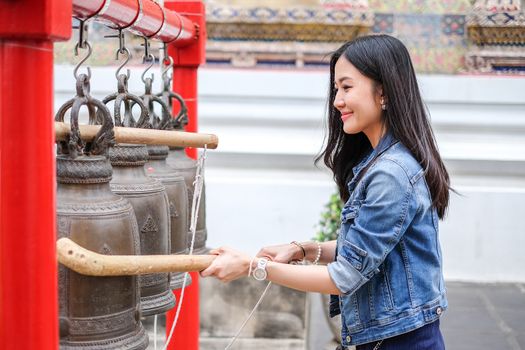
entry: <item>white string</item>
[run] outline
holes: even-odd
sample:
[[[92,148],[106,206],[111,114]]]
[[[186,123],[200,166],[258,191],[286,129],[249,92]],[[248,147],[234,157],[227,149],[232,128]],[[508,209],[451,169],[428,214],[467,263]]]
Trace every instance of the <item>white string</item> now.
[[[194,187],[194,191],[193,195],[190,220],[190,231],[192,237],[189,250],[189,255],[193,254],[195,240],[197,219],[198,219],[198,208],[200,207],[200,203],[203,186],[203,177],[205,158],[206,160],[207,145],[204,145],[204,149],[203,152],[199,158],[196,171],[195,179],[193,183]],[[170,332],[163,350],[166,350],[170,342],[179,317],[182,304],[184,297],[188,274],[188,271],[184,275],[183,283],[181,288],[181,292],[178,303],[176,312]]]
[[[154,350],[157,350],[157,314],[155,314],[154,319]]]
[[[236,333],[232,338],[229,343],[224,350],[228,350],[238,338],[238,337],[244,328],[247,323],[251,318],[261,302],[265,296],[271,284],[271,282],[269,282],[256,304],[250,313],[247,318]],[[248,277],[251,277],[252,273],[252,267],[253,263],[256,258],[256,256],[254,256],[250,262],[248,274]]]
[[[190,244],[189,255],[192,255],[193,253],[198,215],[203,186],[203,177],[205,158],[206,160],[207,145],[205,145],[204,150],[198,161],[194,185],[190,222],[190,230],[192,238]],[[232,338],[224,350],[229,350],[240,334],[266,295],[272,283],[273,282],[269,282],[263,292],[261,296],[252,310],[237,332]],[[184,276],[181,292],[175,316],[170,332],[163,350],[166,350],[170,342],[179,317],[184,296],[188,273],[186,272]]]
[[[231,349],[230,348],[237,339],[240,334],[244,328],[245,326],[251,318],[258,307],[264,298],[272,283],[273,282],[268,282],[268,283],[261,296],[252,310],[235,335],[234,335],[230,341],[230,343],[226,346],[225,350]]]

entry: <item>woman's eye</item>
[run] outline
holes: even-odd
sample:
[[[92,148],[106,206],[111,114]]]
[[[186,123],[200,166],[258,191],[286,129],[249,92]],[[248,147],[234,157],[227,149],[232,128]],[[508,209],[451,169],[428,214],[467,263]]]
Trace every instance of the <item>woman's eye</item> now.
[[[343,88],[342,86],[343,90],[347,91],[349,89],[353,87],[351,86],[343,86]]]

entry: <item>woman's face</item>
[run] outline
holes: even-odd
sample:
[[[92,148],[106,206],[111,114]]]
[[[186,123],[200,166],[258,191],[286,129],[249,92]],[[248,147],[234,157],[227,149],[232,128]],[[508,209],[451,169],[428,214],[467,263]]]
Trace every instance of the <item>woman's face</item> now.
[[[371,79],[362,74],[342,55],[335,64],[335,83],[336,95],[333,104],[340,111],[344,132],[348,134],[356,134],[363,131],[369,139],[373,147],[375,147],[382,135],[381,104],[381,88]]]

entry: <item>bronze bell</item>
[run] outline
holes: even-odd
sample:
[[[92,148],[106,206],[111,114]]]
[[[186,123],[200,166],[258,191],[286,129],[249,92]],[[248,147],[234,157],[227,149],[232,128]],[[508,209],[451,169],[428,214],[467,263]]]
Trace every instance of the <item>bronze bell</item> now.
[[[197,168],[197,162],[186,155],[184,148],[180,147],[171,147],[168,155],[167,162],[179,175],[183,176],[188,190],[188,207],[191,208],[194,190],[194,184]],[[203,186],[196,227],[194,249],[194,254],[203,254],[207,252],[206,243],[207,236],[205,202],[205,186]],[[174,121],[173,126],[174,130],[183,131],[188,122],[187,108],[181,96],[170,91],[166,91],[168,85],[165,81],[163,97],[165,101],[174,98],[180,103],[180,109],[178,114]],[[188,242],[191,243],[192,235],[188,226]],[[188,218],[188,225],[191,224]]]
[[[139,228],[140,236],[140,249],[142,255],[169,254],[171,246],[170,239],[170,222],[169,203],[165,188],[158,180],[146,176],[143,167],[148,158],[147,146],[118,144],[109,150],[110,160],[114,170],[112,180],[110,184],[112,191],[127,198],[133,207]],[[139,275],[142,314],[146,316],[162,313],[175,306],[175,299],[170,287],[169,273]]]
[[[160,180],[165,187],[168,196],[171,226],[171,254],[188,254],[188,248],[187,231],[188,229],[188,210],[187,199],[188,197],[186,185],[184,178],[180,176],[165,162],[168,155],[169,146],[148,146],[149,160],[145,167],[147,175]],[[184,273],[177,272],[171,274],[171,289],[178,289],[182,287]]]
[[[166,159],[168,155],[169,146],[148,146],[149,160],[145,165],[146,174],[161,181],[166,188],[166,192],[168,196],[171,228],[171,254],[188,254],[188,244],[187,235],[189,211],[187,200],[188,197],[186,184],[184,178],[176,173],[176,171],[167,164]],[[158,97],[151,94],[151,78],[145,78],[146,92],[142,97],[145,105],[149,107],[150,123],[154,129],[166,130],[172,128],[171,123],[171,115],[167,105]],[[182,287],[184,277],[184,273],[179,272],[171,273],[171,289],[178,289]],[[162,109],[162,120],[154,113],[153,102],[160,104]],[[187,286],[190,280],[187,280]]]
[[[188,191],[188,207],[191,208],[193,198],[195,177],[197,168],[197,162],[186,155],[184,148],[170,147],[168,157],[166,160],[168,165],[175,169],[176,173],[184,178]],[[206,247],[207,232],[206,223],[206,216],[205,203],[206,199],[205,192],[205,184],[203,186],[200,204],[198,211],[198,215],[196,227],[194,247],[193,254],[205,254],[208,250]],[[190,222],[188,218],[188,245],[191,241],[192,237],[189,227]]]
[[[114,254],[135,255],[139,253],[139,234],[136,219],[132,208],[128,200],[111,192],[109,183],[112,176],[112,168],[106,156],[108,146],[114,142],[113,125],[107,109],[104,104],[89,95],[89,77],[83,73],[77,77],[77,96],[62,106],[54,119],[62,123],[66,111],[71,107],[71,134],[68,140],[58,144],[57,167],[57,238],[67,237],[84,247],[99,253],[110,255]],[[59,303],[60,349],[147,349],[148,338],[140,319],[138,279],[134,276],[94,277],[79,274],[61,265],[59,265]],[[85,144],[81,141],[78,125],[79,108],[83,105],[87,106],[91,118],[95,118],[95,110],[101,116],[103,126],[93,141]]]
[[[169,254],[171,247],[169,203],[165,188],[159,180],[146,176],[143,165],[148,161],[148,151],[145,145],[118,144],[109,149],[109,158],[113,167],[113,178],[110,185],[113,192],[128,199],[133,207],[139,228],[140,242],[140,255],[162,255]],[[175,306],[175,299],[170,287],[170,273],[165,273],[139,275],[140,295],[141,308],[143,317],[166,312]],[[140,98],[127,92],[127,76],[121,73],[118,77],[118,92],[108,96],[103,100],[104,105],[115,99],[114,114],[115,126],[138,127],[147,127],[149,123],[147,110]],[[137,122],[132,118],[131,103],[139,105],[141,114]],[[123,120],[120,115],[121,104],[124,104],[125,114]]]
[[[188,190],[188,208],[191,208],[194,190],[194,182],[197,169],[197,162],[186,155],[183,147],[170,147],[169,154],[167,160],[168,165],[175,169],[177,173],[183,176]],[[175,99],[179,102],[180,108],[177,116],[173,119],[171,128],[178,131],[184,131],[184,127],[188,124],[187,108],[183,98],[179,95],[171,91],[171,82],[172,78],[168,75],[167,70],[162,74],[163,82],[163,88],[162,92],[158,94],[168,106],[171,111],[172,107],[172,100]],[[205,202],[205,186],[203,186],[196,227],[194,249],[194,254],[202,254],[207,252],[206,245],[207,236]],[[189,228],[190,222],[191,209],[188,209],[188,244],[191,243],[192,235]]]

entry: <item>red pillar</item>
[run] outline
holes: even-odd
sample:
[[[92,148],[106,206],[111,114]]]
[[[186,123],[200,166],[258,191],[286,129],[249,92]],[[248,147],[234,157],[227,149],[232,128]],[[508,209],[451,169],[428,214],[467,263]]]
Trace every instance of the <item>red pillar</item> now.
[[[189,123],[185,131],[197,132],[198,128],[197,95],[197,70],[200,64],[204,63],[206,35],[205,30],[205,8],[202,1],[183,1],[171,2],[165,1],[165,7],[176,11],[199,25],[199,35],[198,40],[189,46],[177,47],[170,45],[168,52],[174,61],[173,78],[173,90],[183,96],[188,108]],[[199,350],[199,332],[200,328],[199,311],[199,273],[191,273],[193,282],[186,290],[178,322],[168,349],[173,350]],[[175,310],[167,313],[167,332],[169,333],[175,314]],[[197,154],[196,149],[188,149],[187,154],[196,160]],[[180,291],[174,291],[176,298],[180,301]]]
[[[55,247],[55,182],[53,104],[53,40],[68,39],[71,29],[71,2],[60,0],[22,0],[0,2],[0,349],[32,349],[49,350],[58,348],[57,265]]]

